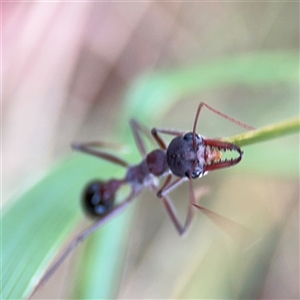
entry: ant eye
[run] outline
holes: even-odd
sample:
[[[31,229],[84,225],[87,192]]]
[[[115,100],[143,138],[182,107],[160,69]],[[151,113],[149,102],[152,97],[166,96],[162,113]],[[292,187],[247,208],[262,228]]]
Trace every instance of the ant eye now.
[[[199,170],[194,170],[192,174],[192,178],[194,179],[199,177],[201,173],[201,171]]]
[[[201,174],[201,171],[199,170],[195,170],[191,173],[193,174],[190,174],[190,171],[186,171],[185,174],[186,177],[189,178],[194,179],[198,178]]]
[[[194,134],[191,132],[187,133],[183,136],[183,139],[189,141],[193,140],[193,138]]]

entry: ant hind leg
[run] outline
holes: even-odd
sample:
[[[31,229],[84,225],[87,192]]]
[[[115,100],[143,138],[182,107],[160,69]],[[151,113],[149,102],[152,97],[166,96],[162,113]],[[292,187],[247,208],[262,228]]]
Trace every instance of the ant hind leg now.
[[[117,156],[104,151],[101,151],[95,148],[98,148],[108,146],[109,146],[113,145],[108,143],[102,142],[89,142],[87,143],[73,143],[72,145],[72,149],[78,151],[92,155],[123,167],[128,168],[129,164],[125,161]]]

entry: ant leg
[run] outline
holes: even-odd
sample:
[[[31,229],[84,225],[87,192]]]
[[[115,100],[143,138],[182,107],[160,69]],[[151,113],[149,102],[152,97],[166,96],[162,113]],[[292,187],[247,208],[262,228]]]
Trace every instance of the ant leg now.
[[[207,104],[203,102],[199,102],[201,103],[199,104],[195,118],[193,129],[193,134],[197,133],[196,132],[197,122],[199,118],[200,113],[202,108],[205,107],[209,110],[218,115],[230,121],[231,122],[235,123],[235,124],[248,130],[254,130],[255,128],[240,121],[219,111],[215,109]]]
[[[170,135],[179,136],[184,134],[185,132],[184,131],[168,130],[169,129],[153,128],[151,131],[151,135],[149,135],[149,130],[142,124],[138,122],[134,119],[131,119],[130,123],[135,140],[139,150],[144,157],[147,155],[144,142],[143,141],[140,132],[141,132],[151,140],[154,138],[156,142],[160,147],[162,149],[166,151],[167,147],[161,136],[157,133],[169,134]]]
[[[184,224],[182,225],[181,225],[175,209],[171,200],[168,196],[163,196],[162,199],[166,210],[170,218],[179,234],[179,235],[183,235],[188,229],[191,223],[192,219],[194,215],[193,206],[189,205],[189,207],[186,219]]]
[[[131,125],[134,137],[139,150],[140,150],[141,154],[145,157],[147,154],[143,140],[142,140],[140,132],[141,132],[146,136],[152,140],[152,136],[153,137],[161,149],[165,150],[168,148],[167,147],[161,136],[157,133],[169,134],[170,135],[179,136],[184,134],[186,132],[182,131],[172,130],[157,128],[153,128],[151,131],[151,135],[149,135],[149,131],[145,126],[138,122],[134,119],[131,119],[130,124]]]
[[[247,248],[249,247],[258,241],[258,236],[250,230],[242,225],[229,219],[210,210],[198,204],[195,198],[194,189],[193,191],[192,179],[189,182],[190,188],[189,186],[190,194],[190,204],[198,209],[204,214],[217,226],[222,230],[228,234],[232,239],[236,241],[242,237],[244,239],[239,241],[242,248]],[[201,194],[206,193],[205,189]]]
[[[171,200],[168,196],[164,195],[166,196],[161,196],[164,206],[171,220],[179,234],[179,235],[183,235],[186,232],[190,225],[194,213],[193,210],[193,206],[189,205],[189,208],[187,216],[184,224],[182,225],[177,215],[177,213]],[[158,189],[156,185],[152,184],[151,187],[154,192],[158,193]]]
[[[151,140],[151,135],[149,134],[149,130],[145,126],[134,119],[131,119],[130,122],[132,132],[138,149],[144,158],[147,154],[147,153],[144,141],[143,140],[141,134],[142,133],[146,136]]]
[[[184,135],[183,134],[186,132],[182,131],[173,130],[157,128],[153,128],[151,131],[151,133],[153,137],[157,143],[160,147],[161,149],[166,150],[167,148],[166,144],[162,138],[159,134],[159,133],[171,135],[178,136]]]
[[[113,163],[121,166],[127,168],[129,167],[129,164],[125,161],[117,156],[106,152],[93,149],[95,147],[99,147],[106,146],[106,143],[102,142],[90,142],[88,143],[73,143],[72,145],[72,149],[78,151],[85,153],[90,154],[99,158],[109,161]]]
[[[77,246],[96,230],[110,220],[110,219],[124,211],[127,207],[136,197],[141,191],[140,187],[139,189],[133,189],[126,199],[101,218],[94,223],[89,227],[83,230],[78,236],[73,239],[67,247],[58,258],[48,269],[39,281],[27,298],[28,299],[32,297],[52,276],[56,271],[62,264],[70,254],[74,251]]]
[[[194,211],[193,206],[190,202],[186,218],[184,223],[182,226],[180,223],[177,213],[171,200],[168,196],[162,196],[163,203],[170,218],[179,234],[180,235],[182,235],[187,231],[191,224],[194,215]],[[198,191],[196,198],[199,202],[200,197],[207,192],[207,189],[200,188],[202,189]],[[193,198],[193,201],[196,202],[195,198]]]
[[[171,181],[173,176],[171,175],[173,174],[169,174],[165,182],[162,187],[158,190],[157,195],[158,198],[160,198],[166,195],[178,186],[183,182],[187,180],[187,178],[185,177],[180,177],[176,179],[172,182]]]

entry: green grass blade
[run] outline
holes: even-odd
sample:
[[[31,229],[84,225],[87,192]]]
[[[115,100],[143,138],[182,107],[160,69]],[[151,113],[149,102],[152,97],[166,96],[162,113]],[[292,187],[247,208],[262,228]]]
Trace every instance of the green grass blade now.
[[[82,182],[85,176],[91,172],[95,165],[82,158],[75,158],[73,157],[62,162],[34,187],[30,189],[13,202],[9,207],[4,209],[1,221],[2,230],[3,234],[2,239],[3,246],[2,250],[3,276],[3,288],[1,296],[5,299],[23,298],[33,285],[35,276],[41,273],[49,261],[53,259],[54,254],[58,250],[70,231],[79,220],[80,212],[78,208],[78,196],[81,192]],[[77,171],[82,169],[82,173]]]
[[[223,140],[236,144],[240,146],[245,146],[254,144],[272,139],[277,138],[296,133],[299,133],[300,127],[300,119],[295,118],[291,120],[282,122],[275,124],[266,126],[255,130],[240,134],[236,136],[229,138]]]
[[[289,52],[264,52],[244,54],[239,56],[228,57],[215,61],[204,62],[183,68],[163,71],[144,75],[138,79],[134,83],[127,94],[124,115],[125,119],[132,116],[139,116],[142,121],[145,116],[153,123],[166,115],[170,107],[174,102],[169,99],[182,99],[197,93],[200,99],[201,92],[224,87],[237,86],[246,86],[252,88],[257,88],[271,84],[279,83],[284,84],[290,84],[298,86],[299,82],[299,55],[297,51],[291,51]],[[140,109],[142,103],[143,108]]]

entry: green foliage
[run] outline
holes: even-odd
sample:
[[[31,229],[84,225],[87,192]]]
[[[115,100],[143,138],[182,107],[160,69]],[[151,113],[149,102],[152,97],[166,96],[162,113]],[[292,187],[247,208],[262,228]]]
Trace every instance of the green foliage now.
[[[23,298],[27,296],[65,242],[70,233],[78,223],[81,217],[81,211],[78,202],[84,184],[91,179],[100,175],[103,169],[107,177],[119,175],[111,165],[76,153],[67,158],[56,166],[43,178],[32,187],[11,201],[8,207],[4,207],[1,221],[2,231],[2,285],[1,298]],[[183,69],[159,72],[145,76],[135,82],[127,95],[122,112],[122,123],[130,116],[136,117],[146,124],[155,124],[154,122],[162,119],[172,106],[181,98],[208,90],[241,85],[252,89],[271,84],[285,84],[296,87],[299,83],[299,60],[298,53],[290,52],[266,53],[246,55],[203,64],[199,64]],[[121,216],[108,223],[89,239],[86,244],[87,254],[85,260],[79,265],[81,278],[76,285],[76,298],[115,298],[121,275],[115,271],[122,268],[124,256],[119,249],[124,249],[128,236],[128,227],[133,211],[133,206]],[[250,132],[245,133],[227,140],[235,142],[242,146],[253,144],[283,135],[299,132],[299,119],[276,124]],[[131,140],[131,148],[135,148],[132,141],[126,132],[123,137],[125,141]],[[130,161],[137,161],[134,153],[128,157]],[[101,281],[100,285],[95,283],[95,278]],[[276,153],[272,156],[267,155],[277,160]],[[246,155],[251,156],[251,152]]]

